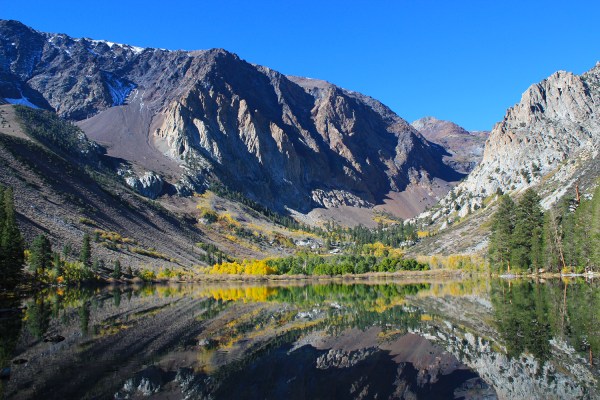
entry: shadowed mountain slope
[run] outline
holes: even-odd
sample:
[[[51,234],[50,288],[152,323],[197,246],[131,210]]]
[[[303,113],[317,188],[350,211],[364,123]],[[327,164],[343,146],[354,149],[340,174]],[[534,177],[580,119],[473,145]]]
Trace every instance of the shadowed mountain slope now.
[[[402,193],[417,185],[432,199],[440,194],[432,186],[459,180],[463,175],[442,162],[444,150],[430,143],[409,124],[375,99],[320,81],[286,76],[268,68],[247,63],[236,55],[220,49],[201,51],[171,51],[136,47],[89,39],[75,39],[63,34],[40,33],[15,21],[0,21],[0,97],[10,103],[30,104],[53,110],[63,117],[78,121],[88,136],[106,147],[109,155],[126,159],[145,170],[156,172],[184,196],[202,190],[214,183],[220,183],[274,209],[307,212],[316,207],[356,206],[369,208],[383,203],[390,193]],[[418,202],[403,208],[418,210],[425,206]]]

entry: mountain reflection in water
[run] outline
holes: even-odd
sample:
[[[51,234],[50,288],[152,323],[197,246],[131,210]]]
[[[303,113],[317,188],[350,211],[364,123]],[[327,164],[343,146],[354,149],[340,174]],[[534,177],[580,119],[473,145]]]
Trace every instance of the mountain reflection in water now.
[[[12,297],[0,305],[0,359],[2,370],[1,388],[8,399],[45,398],[49,399],[109,398],[230,399],[237,398],[310,399],[320,398],[355,399],[537,399],[598,398],[600,373],[595,361],[600,345],[600,291],[596,283],[581,281],[551,281],[543,283],[528,281],[491,281],[485,279],[453,282],[342,284],[292,284],[284,286],[230,284],[125,286],[102,289],[50,289],[25,300]]]

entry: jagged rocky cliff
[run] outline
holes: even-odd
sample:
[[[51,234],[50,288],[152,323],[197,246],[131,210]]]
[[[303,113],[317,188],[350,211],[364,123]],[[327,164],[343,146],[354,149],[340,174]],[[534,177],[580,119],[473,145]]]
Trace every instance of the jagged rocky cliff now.
[[[107,147],[109,155],[123,158],[153,172],[182,195],[201,190],[213,182],[218,182],[268,206],[308,211],[312,208],[346,205],[366,207],[381,203],[390,192],[403,192],[412,185],[426,186],[461,179],[461,174],[442,162],[443,149],[428,142],[411,126],[378,101],[321,81],[285,76],[268,68],[247,63],[236,55],[220,49],[187,52],[142,48],[88,39],[75,39],[63,34],[40,33],[15,21],[0,21],[0,98],[11,103],[23,103],[54,110],[63,117],[76,120],[89,136]]]
[[[482,160],[465,181],[458,185],[440,203],[440,207],[423,215],[435,220],[449,215],[456,209],[460,217],[484,205],[484,199],[499,191],[516,192],[535,185],[544,199],[543,205],[548,207],[561,197],[569,187],[580,181],[585,181],[598,176],[598,156],[600,148],[600,63],[589,71],[579,76],[568,72],[559,71],[543,81],[528,88],[518,104],[508,110],[503,120],[494,127],[486,143]]]
[[[428,140],[443,147],[449,153],[443,156],[444,162],[451,167],[456,170],[467,174],[473,170],[481,160],[486,139],[489,133],[486,131],[475,131],[471,132],[452,122],[438,119],[430,116],[414,121],[411,125],[417,130]]]

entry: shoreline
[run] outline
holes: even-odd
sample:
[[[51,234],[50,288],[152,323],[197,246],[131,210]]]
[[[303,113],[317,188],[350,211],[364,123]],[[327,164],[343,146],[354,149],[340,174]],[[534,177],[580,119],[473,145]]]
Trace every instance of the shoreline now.
[[[404,280],[418,278],[443,277],[462,278],[469,274],[464,271],[459,270],[437,269],[439,270],[415,271],[377,272],[372,272],[360,274],[328,275],[233,275],[225,274],[203,275],[196,279],[186,282],[192,282],[196,283],[225,281],[232,282],[250,282],[273,281],[277,282],[298,281],[316,282],[327,281],[364,281],[385,279],[386,280]]]
[[[511,274],[492,274],[492,276],[497,278],[506,280],[515,279],[527,278],[532,279],[547,279],[570,278],[600,278],[600,272],[593,272],[577,274],[578,273],[572,273],[550,272],[544,272],[542,273],[533,273]]]
[[[443,281],[448,279],[459,280],[467,278],[473,274],[461,270],[435,269],[436,270],[418,271],[372,272],[363,274],[327,275],[224,275],[217,274],[213,275],[205,274],[197,276],[193,279],[179,279],[175,278],[144,280],[138,277],[121,279],[105,278],[95,281],[83,282],[78,285],[64,285],[24,286],[18,287],[13,290],[0,290],[0,299],[10,297],[18,296],[40,290],[52,288],[100,287],[121,286],[138,286],[160,284],[212,284],[216,283],[231,284],[287,284],[344,283],[374,284],[395,282],[402,283],[421,283],[425,280],[438,279]]]
[[[336,283],[349,284],[412,283],[421,283],[427,280],[434,283],[442,283],[448,280],[456,281],[472,278],[482,277],[506,280],[529,279],[538,280],[571,278],[600,279],[600,272],[591,272],[582,274],[553,272],[512,274],[493,274],[453,269],[433,269],[435,270],[417,271],[373,272],[359,274],[331,275],[257,275],[203,274],[190,279],[180,279],[176,278],[144,280],[138,277],[121,279],[107,278],[91,282],[83,282],[79,285],[63,285],[29,286],[21,287],[14,290],[0,289],[0,299],[14,298],[40,289],[57,288],[123,286],[137,286],[161,284],[213,284],[217,283],[232,284],[302,285]]]

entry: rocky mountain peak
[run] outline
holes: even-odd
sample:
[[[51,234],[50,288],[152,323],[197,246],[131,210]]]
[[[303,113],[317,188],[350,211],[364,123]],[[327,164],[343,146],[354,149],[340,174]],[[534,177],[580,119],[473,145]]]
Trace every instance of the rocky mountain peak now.
[[[444,162],[453,168],[464,173],[469,173],[480,162],[483,153],[483,149],[488,132],[482,131],[474,132],[470,132],[451,121],[440,120],[431,116],[427,116],[413,122],[411,125],[423,135],[427,140],[436,144],[444,148],[448,152],[444,156]]]
[[[0,97],[11,103],[27,104],[52,110],[65,118],[77,121],[89,136],[105,145],[109,154],[139,164],[140,170],[156,172],[182,193],[201,191],[215,181],[273,208],[307,211],[315,207],[357,206],[370,207],[383,201],[389,192],[403,192],[412,185],[421,185],[427,194],[437,192],[428,188],[459,179],[462,175],[442,162],[442,149],[426,141],[417,130],[377,100],[323,81],[286,76],[266,67],[250,64],[227,50],[173,51],[139,47],[91,39],[75,39],[63,34],[44,34],[4,20],[0,25]],[[15,29],[28,40],[15,41]]]
[[[495,125],[486,143],[482,160],[465,181],[453,189],[452,193],[441,201],[441,209],[428,215],[436,218],[457,209],[462,217],[471,210],[482,206],[484,199],[500,190],[506,192],[519,191],[547,180],[559,180],[558,192],[549,194],[545,203],[547,207],[560,198],[578,170],[574,164],[578,158],[589,161],[597,160],[600,147],[600,70],[597,66],[580,76],[560,70],[538,84],[531,85],[523,94],[519,103],[507,110],[504,119]]]

